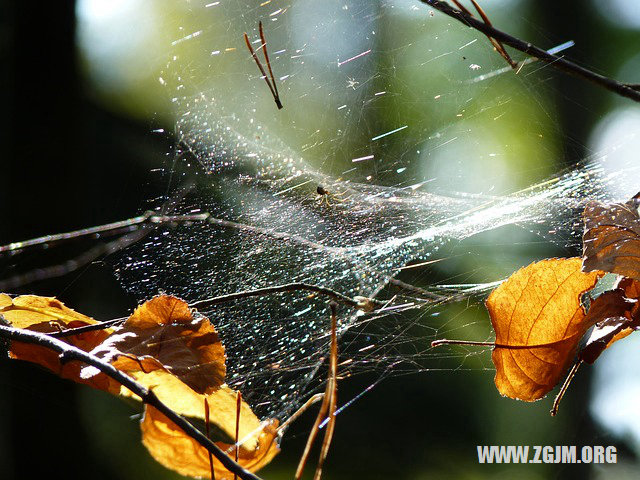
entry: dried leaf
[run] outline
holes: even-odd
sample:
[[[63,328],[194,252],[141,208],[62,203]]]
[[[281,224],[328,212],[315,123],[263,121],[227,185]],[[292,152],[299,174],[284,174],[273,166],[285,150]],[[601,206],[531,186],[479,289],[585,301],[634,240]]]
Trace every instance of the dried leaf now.
[[[623,278],[618,284],[616,289],[605,292],[593,301],[587,315],[590,324],[595,322],[595,327],[591,333],[585,345],[580,351],[579,358],[588,363],[594,363],[601,353],[617,341],[633,333],[640,320],[638,297],[640,284],[633,279]]]
[[[199,394],[171,374],[163,370],[158,370],[146,373],[140,371],[130,373],[138,383],[153,390],[154,394],[171,409],[183,416],[204,420],[204,413],[203,404],[206,397],[210,406],[211,415],[210,422],[213,433],[211,437],[217,441],[232,442],[235,437],[236,415],[236,392],[226,385],[222,385],[219,389],[210,394]],[[247,403],[243,401],[241,407],[241,437],[247,437],[251,431],[259,428],[260,422]],[[253,449],[257,446],[257,440],[252,443],[248,437],[245,443],[246,448]],[[123,388],[122,395],[137,398],[134,394]]]
[[[585,208],[584,213],[585,231],[583,237],[583,271],[590,271],[600,270],[625,276],[640,281],[640,216],[638,210],[640,203],[640,193],[624,204],[615,203],[611,204],[605,204],[598,202],[590,202]]]
[[[138,307],[122,327],[116,330],[97,330],[62,338],[67,342],[92,353],[127,373],[147,388],[152,388],[158,398],[179,414],[200,419],[204,418],[203,404],[205,397],[210,405],[212,438],[222,449],[235,455],[237,393],[223,383],[226,371],[224,349],[214,328],[206,317],[194,318],[187,304],[182,300],[168,296],[159,296]],[[158,411],[148,406],[142,426],[144,443],[156,459],[164,465],[185,475],[204,476],[209,473],[210,464],[207,451]],[[47,333],[93,324],[97,322],[66,307],[54,298],[28,296],[14,298],[0,293],[0,312],[14,326]],[[270,461],[280,450],[276,443],[278,420],[260,421],[246,402],[242,401],[240,407],[239,437],[241,444],[239,451],[239,461],[245,468],[256,470]],[[34,362],[44,366],[64,377],[102,389],[114,394],[135,397],[133,393],[94,368],[75,361],[61,365],[58,354],[44,347],[13,341],[11,353],[13,357]],[[216,478],[231,478],[225,468],[215,459]]]
[[[187,303],[175,297],[164,295],[153,298],[139,306],[124,324],[91,353],[102,359],[111,363],[118,369],[129,372],[149,372],[159,369],[164,369],[177,377],[198,393],[211,393],[223,383],[226,372],[224,348],[215,329],[206,317],[194,317]],[[84,375],[88,376],[98,372],[94,369],[88,368]]]
[[[67,307],[57,299],[53,297],[43,297],[31,295],[20,296],[13,298],[5,294],[0,294],[0,314],[16,328],[26,328],[38,323],[51,323],[54,332],[67,328],[69,323],[73,321],[79,321],[88,324],[94,324],[99,322],[89,317],[81,314]],[[54,324],[59,326],[61,329],[55,329]]]
[[[141,426],[143,442],[153,457],[161,464],[183,475],[195,477],[207,477],[210,473],[210,467],[208,451],[186,434],[170,420],[155,408],[147,405]],[[260,424],[253,413],[246,423],[242,412],[240,416],[239,455],[238,463],[248,470],[255,471],[261,468],[272,460],[280,450],[276,441],[278,420],[270,420]],[[216,480],[225,479],[232,479],[233,475],[214,457],[213,462]],[[235,455],[235,445],[224,442],[215,443],[233,459]],[[221,416],[216,405],[209,405],[215,417]],[[232,418],[235,424],[235,411]]]
[[[487,301],[487,306],[496,335],[496,346],[491,356],[496,368],[495,383],[501,394],[509,397],[527,401],[533,401],[541,398],[557,384],[573,359],[580,339],[591,325],[580,302],[581,295],[595,285],[602,272],[582,273],[580,258],[550,259],[534,263],[516,272],[506,281],[492,292]]]
[[[55,333],[70,329],[98,323],[96,320],[74,311],[55,298],[27,295],[14,298],[4,294],[0,294],[0,314],[15,327],[43,333]],[[9,353],[11,358],[27,361],[38,364],[65,378],[117,394],[121,386],[104,374],[91,379],[80,379],[80,371],[83,365],[76,361],[61,364],[58,354],[50,349],[34,344],[12,341]],[[90,351],[108,337],[110,331],[102,330],[96,330],[62,338],[62,340],[84,351]]]
[[[640,282],[629,278],[621,278],[617,284],[617,288],[622,289],[626,298],[633,299],[640,299]]]

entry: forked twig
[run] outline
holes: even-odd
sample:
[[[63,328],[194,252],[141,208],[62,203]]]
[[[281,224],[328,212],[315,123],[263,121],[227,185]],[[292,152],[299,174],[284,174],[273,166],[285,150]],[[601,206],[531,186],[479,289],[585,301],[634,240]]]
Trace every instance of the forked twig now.
[[[323,464],[327,456],[332,438],[335,428],[335,415],[337,400],[337,361],[338,357],[337,336],[337,323],[336,302],[330,303],[331,313],[331,339],[328,378],[321,406],[309,436],[304,450],[298,465],[294,479],[299,480],[301,477],[312,447],[319,430],[321,424],[326,420],[327,424],[318,462],[314,476],[314,480],[320,480],[322,473]]]
[[[512,69],[518,69],[518,63],[513,60],[507,52],[501,42],[487,35],[487,37],[494,48],[501,56],[505,59]],[[476,10],[480,15],[485,24],[492,26],[492,24],[488,17],[476,0],[470,0],[474,6]],[[452,0],[453,2],[461,11],[470,16],[473,17],[473,14],[457,0]]]
[[[123,372],[94,356],[73,346],[46,334],[23,329],[14,328],[0,324],[0,338],[32,344],[36,344],[59,353],[60,362],[79,361],[96,368],[128,389],[141,398],[142,402],[155,408],[161,412],[181,429],[218,459],[229,471],[236,474],[243,480],[260,480],[260,477],[245,469],[228,456],[206,436],[185,419],[170,408],[159,399],[152,390],[145,387]]]
[[[266,41],[264,35],[262,23],[260,20],[259,25],[259,31],[262,44],[261,47],[262,48],[266,63],[270,76],[270,80],[266,73],[264,68],[257,56],[253,48],[246,32],[244,34],[244,38],[247,46],[254,60],[267,84],[276,104],[279,110],[283,108],[279,95],[273,72],[270,63],[267,51]]]
[[[632,86],[599,74],[576,64],[566,59],[547,52],[543,49],[515,37],[497,29],[475,18],[468,11],[455,9],[445,1],[439,0],[420,0],[421,2],[478,31],[517,50],[539,59],[559,69],[592,82],[606,89],[624,97],[640,102],[640,92]]]
[[[488,37],[490,41],[494,47],[498,52],[507,62],[513,69],[518,69],[518,63],[513,60],[508,53],[500,41],[495,39],[492,37]],[[487,15],[481,7],[476,0],[470,0],[478,12],[485,23],[489,26],[493,26]]]

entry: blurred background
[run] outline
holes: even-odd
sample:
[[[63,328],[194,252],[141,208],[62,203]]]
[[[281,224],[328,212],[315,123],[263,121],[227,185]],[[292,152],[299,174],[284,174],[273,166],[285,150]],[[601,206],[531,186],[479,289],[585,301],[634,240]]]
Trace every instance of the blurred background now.
[[[78,0],[61,2],[5,2],[0,20],[0,92],[4,97],[2,169],[0,176],[0,244],[91,226],[136,216],[167,188],[156,172],[173,159],[175,111],[171,106],[172,91],[161,85],[177,39],[201,30],[205,40],[223,34],[226,20],[241,29],[254,29],[259,2],[240,2],[232,19],[209,17],[220,2],[173,2],[142,0]],[[513,192],[604,152],[624,163],[636,157],[639,139],[628,136],[640,131],[640,107],[588,83],[545,68],[521,81],[497,80],[472,91],[462,80],[504,67],[486,41],[417,2],[350,2],[349,4],[369,26],[374,20],[384,36],[376,50],[377,75],[365,69],[344,72],[347,89],[372,81],[400,96],[346,121],[345,134],[322,103],[338,90],[338,79],[315,79],[309,85],[311,107],[300,108],[291,131],[274,131],[296,146],[308,141],[318,121],[326,132],[334,122],[338,127],[325,139],[368,137],[407,124],[419,125],[424,139],[450,125],[470,142],[424,150],[408,141],[391,140],[380,149],[394,159],[388,168],[377,163],[373,170],[379,183],[403,185],[406,168],[414,181],[432,179],[432,191]],[[633,409],[640,387],[633,368],[637,343],[632,337],[601,357],[596,367],[583,369],[574,381],[557,418],[549,417],[550,397],[532,405],[501,398],[494,388],[488,351],[461,363],[459,356],[439,362],[439,369],[385,379],[340,415],[325,474],[326,479],[368,478],[447,479],[638,478],[640,422]],[[7,479],[31,479],[33,462],[61,471],[68,478],[179,478],[153,462],[139,441],[138,410],[127,403],[60,379],[35,367],[2,359],[0,370],[0,477]],[[581,6],[548,0],[502,0],[482,3],[496,27],[546,48],[574,40],[566,56],[600,73],[628,82],[640,82],[640,14],[631,1],[581,2]],[[476,263],[459,263],[429,272],[441,281],[470,282],[501,278],[535,258],[576,255],[575,245],[554,245],[513,229],[452,246],[452,255],[473,251]],[[132,310],[140,299],[126,292],[103,261],[96,261],[67,275],[14,288],[11,292],[55,296],[74,309],[98,319],[116,318]],[[616,445],[618,465],[478,465],[475,445]],[[0,279],[70,259],[91,247],[79,241],[56,251],[37,251],[1,260]],[[260,473],[266,479],[291,478],[315,412],[310,412],[284,437],[282,454]],[[319,32],[321,11],[310,2],[273,2],[267,13],[290,9],[288,40],[304,44],[304,31]],[[316,167],[331,174],[343,172],[353,159],[370,153],[345,140],[328,152],[308,154]],[[452,309],[440,315],[463,316],[471,327],[464,335],[486,335],[487,316],[479,308]],[[352,399],[380,377],[375,371],[340,383],[340,398]],[[187,66],[219,54],[216,43],[205,50],[177,44]],[[273,106],[249,59],[243,59],[256,80],[251,96],[265,95],[258,107]],[[466,34],[484,44],[480,52],[460,50]],[[482,122],[508,112],[510,120],[501,127],[485,128]],[[456,67],[438,65],[439,48],[446,53],[455,52]],[[236,99],[232,94],[221,102],[226,114],[234,113]],[[189,89],[208,92],[203,80],[191,75]],[[421,102],[438,96],[445,93],[444,103],[427,109]],[[468,120],[446,119],[463,113],[465,107],[480,114]],[[404,278],[418,284],[434,281],[419,273]],[[440,35],[450,41],[437,47],[428,41]],[[496,239],[518,244],[517,248],[498,248]],[[312,97],[312,85],[326,87],[318,97]],[[343,8],[331,1],[324,14],[331,19],[331,8]],[[327,76],[332,72],[327,66],[311,66]],[[244,48],[240,37],[227,47]],[[284,96],[295,89],[283,80]],[[212,76],[223,76],[224,70],[214,66]],[[295,118],[297,105],[284,103]],[[318,53],[308,63],[325,61]],[[491,270],[475,277],[475,268]],[[432,75],[427,86],[420,75]],[[433,37],[419,38],[424,29]],[[272,28],[276,40],[283,32]]]

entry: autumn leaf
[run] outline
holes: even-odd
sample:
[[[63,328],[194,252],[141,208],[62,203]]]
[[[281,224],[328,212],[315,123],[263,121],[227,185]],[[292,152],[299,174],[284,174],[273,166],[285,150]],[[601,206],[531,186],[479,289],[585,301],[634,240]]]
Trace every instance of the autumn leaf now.
[[[74,311],[55,298],[26,295],[13,298],[5,294],[0,294],[0,314],[14,327],[48,334],[99,323],[96,320]],[[65,378],[117,394],[121,386],[104,374],[91,379],[80,379],[80,372],[83,365],[75,361],[62,364],[57,354],[50,349],[38,345],[13,341],[10,348],[9,354],[11,358],[27,361],[38,364]],[[111,330],[96,330],[60,338],[62,340],[85,351],[89,351],[102,342],[109,334]]]
[[[123,371],[130,372],[138,371],[147,372],[159,369],[164,369],[181,380],[198,393],[211,393],[223,383],[226,372],[224,348],[213,326],[205,316],[194,317],[187,303],[173,296],[161,295],[146,302],[137,308],[124,324],[91,353]],[[86,378],[98,372],[94,367],[88,367],[83,374]]]
[[[526,401],[534,401],[546,395],[560,380],[575,356],[578,342],[592,324],[580,302],[583,293],[593,288],[602,272],[583,273],[581,269],[582,263],[580,258],[549,259],[534,263],[517,271],[490,294],[486,303],[496,335],[495,347],[492,353],[492,359],[496,368],[495,384],[502,395]]]
[[[165,466],[183,475],[195,477],[208,477],[210,473],[209,455],[207,450],[186,434],[170,420],[155,408],[147,406],[141,426],[144,444],[155,459]],[[239,451],[238,463],[248,470],[255,471],[269,463],[279,451],[276,439],[278,422],[274,419],[260,424],[254,414],[250,419],[245,420],[244,414],[240,414],[240,430],[239,441],[242,442]],[[234,476],[214,457],[213,462],[216,480],[231,480]],[[218,446],[230,456],[235,456],[235,446],[227,443],[215,442]],[[243,440],[248,433],[253,444],[254,437],[256,445],[246,449]],[[211,405],[211,411],[217,413],[216,406]]]
[[[139,371],[130,373],[138,383],[152,389],[159,400],[180,415],[201,420],[205,420],[204,401],[205,397],[210,407],[211,438],[224,451],[229,450],[235,441],[235,435],[237,412],[237,392],[224,384],[210,394],[199,394],[166,370],[160,369],[150,372]],[[155,459],[168,468],[187,476],[204,476],[209,474],[209,459],[208,452],[163,415],[147,407],[146,414],[142,423],[143,442]],[[241,464],[247,469],[256,470],[266,464],[280,451],[274,439],[276,434],[277,420],[272,419],[262,422],[255,414],[247,403],[243,400],[240,407],[239,438],[242,444],[239,450]],[[225,468],[214,459],[216,470],[216,479],[229,478]],[[131,392],[123,388],[122,395],[138,398]]]
[[[640,193],[624,204],[617,203],[607,204],[593,201],[586,205],[584,212],[585,231],[583,237],[583,271],[589,271],[601,270],[625,276],[640,281],[640,216],[638,210],[640,203]]]
[[[640,305],[638,301],[640,290],[640,282],[627,278],[622,278],[615,289],[605,292],[592,302],[587,315],[589,322],[596,325],[579,354],[579,359],[591,364],[599,357],[601,353],[615,342],[624,338],[634,332],[640,321]]]
[[[274,419],[261,422],[246,402],[242,401],[238,409],[238,393],[224,384],[226,369],[224,348],[213,325],[205,317],[193,315],[187,304],[178,298],[162,295],[140,305],[120,328],[94,331],[60,337],[71,344],[98,357],[132,377],[143,386],[152,389],[157,398],[179,415],[204,420],[204,398],[208,401],[210,412],[211,439],[224,451],[235,453],[236,425],[241,445],[239,449],[239,461],[246,469],[257,470],[270,461],[279,451],[276,439],[278,422]],[[142,428],[144,444],[160,463],[185,475],[200,476],[208,475],[210,466],[208,452],[166,417],[152,407],[147,406]],[[0,312],[13,326],[49,334],[69,329],[99,323],[70,309],[54,298],[27,296],[14,298],[0,293]],[[61,364],[58,354],[48,348],[20,342],[12,342],[11,356],[40,364],[67,378],[116,394],[137,398],[133,393],[94,367],[75,361]],[[219,461],[213,459],[217,479],[231,477]]]
[[[57,299],[53,297],[44,297],[32,295],[24,295],[13,298],[5,294],[0,294],[0,313],[14,328],[27,328],[39,323],[48,323],[52,325],[53,331],[58,331],[68,328],[69,322],[78,321],[88,325],[98,323],[97,321],[89,317],[79,313],[67,307]],[[54,326],[59,326],[59,329]]]

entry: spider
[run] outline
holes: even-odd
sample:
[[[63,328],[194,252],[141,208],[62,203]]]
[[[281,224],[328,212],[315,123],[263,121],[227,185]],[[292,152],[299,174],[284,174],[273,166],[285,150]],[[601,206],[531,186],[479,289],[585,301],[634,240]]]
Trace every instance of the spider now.
[[[319,196],[319,200],[321,204],[325,204],[328,207],[332,206],[331,201],[332,199],[334,203],[342,203],[350,197],[343,198],[346,192],[336,193],[331,193],[321,185],[317,185],[316,191]]]

